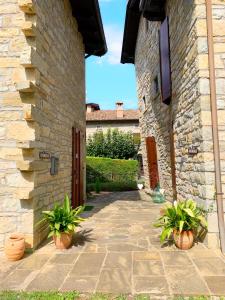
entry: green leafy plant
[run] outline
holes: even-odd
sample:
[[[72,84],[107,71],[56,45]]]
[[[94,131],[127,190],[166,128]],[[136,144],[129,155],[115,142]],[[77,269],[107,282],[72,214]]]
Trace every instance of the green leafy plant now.
[[[140,135],[134,136],[132,132],[126,133],[122,132],[117,129],[112,129],[114,130],[109,129],[106,134],[101,131],[95,133],[87,140],[87,155],[97,157],[104,157],[116,159],[127,159],[136,158],[137,156],[140,143]]]
[[[62,205],[56,204],[55,205],[52,211],[43,211],[42,213],[44,216],[40,223],[45,222],[47,222],[49,226],[50,230],[48,237],[55,236],[60,237],[61,233],[70,233],[74,232],[77,226],[79,226],[80,222],[84,221],[84,219],[78,216],[85,211],[85,206],[80,206],[74,209],[71,207],[70,200],[68,196],[69,195],[65,195],[64,202]]]
[[[207,228],[207,222],[205,218],[206,212],[205,210],[198,206],[196,202],[191,199],[183,201],[177,202],[175,200],[174,204],[168,204],[162,211],[162,216],[160,217],[154,227],[161,227],[162,229],[160,238],[161,242],[164,242],[166,238],[170,238],[170,237],[174,230],[176,230],[180,232],[185,231],[192,230],[197,231],[200,227]]]

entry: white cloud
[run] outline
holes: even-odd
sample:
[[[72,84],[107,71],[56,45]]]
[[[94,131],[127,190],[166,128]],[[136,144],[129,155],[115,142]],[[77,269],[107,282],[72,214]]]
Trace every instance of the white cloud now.
[[[123,31],[119,26],[115,25],[105,25],[104,28],[107,43],[108,51],[106,55],[99,59],[95,60],[95,63],[100,64],[104,62],[114,65],[116,64],[120,64],[120,60],[122,47],[123,33]],[[105,1],[107,0],[102,0]]]
[[[107,58],[109,63],[112,64],[119,64],[120,62],[121,52],[122,48],[123,32],[118,26],[112,25],[107,25],[109,26],[105,26],[105,31],[108,48],[108,54]]]

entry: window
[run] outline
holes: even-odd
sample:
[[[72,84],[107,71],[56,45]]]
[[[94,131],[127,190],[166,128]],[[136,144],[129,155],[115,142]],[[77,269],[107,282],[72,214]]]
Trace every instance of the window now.
[[[153,81],[154,88],[154,92],[156,96],[159,92],[159,83],[158,76],[156,76]]]
[[[145,17],[144,21],[145,19],[145,32],[148,33],[149,27],[149,22]]]
[[[142,110],[145,111],[146,109],[146,100],[145,95],[142,99]]]

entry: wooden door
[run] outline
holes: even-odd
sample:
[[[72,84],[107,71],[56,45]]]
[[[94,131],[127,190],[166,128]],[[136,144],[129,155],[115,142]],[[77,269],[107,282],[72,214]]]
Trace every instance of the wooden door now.
[[[71,203],[74,208],[80,205],[83,205],[84,201],[83,196],[83,173],[82,171],[83,169],[81,165],[81,133],[79,129],[73,127],[72,130],[72,203]]]
[[[146,145],[147,155],[148,165],[149,175],[150,185],[151,189],[155,189],[157,185],[159,182],[158,166],[157,157],[157,152],[155,138],[153,137],[147,137],[146,140]]]

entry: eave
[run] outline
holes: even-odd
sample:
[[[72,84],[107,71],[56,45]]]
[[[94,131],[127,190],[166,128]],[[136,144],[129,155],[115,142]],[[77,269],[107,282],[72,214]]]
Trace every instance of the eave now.
[[[140,9],[143,14],[143,17],[149,20],[150,21],[163,21],[165,17],[165,12],[164,7],[166,0],[140,0]]]
[[[166,0],[129,0],[127,6],[125,24],[123,42],[122,52],[121,59],[121,63],[125,64],[126,63],[135,63],[135,53],[139,27],[140,19],[141,15],[150,21],[161,21],[164,19],[165,15],[164,7]]]
[[[70,0],[72,8],[73,15],[76,19],[78,23],[78,28],[83,37],[85,48],[85,53],[88,55],[102,56],[107,52],[107,48],[105,36],[101,17],[99,5],[98,0]]]
[[[121,63],[134,63],[135,52],[139,26],[140,21],[141,13],[139,8],[140,0],[129,0],[127,4],[126,16],[123,40],[122,54],[121,59]]]

